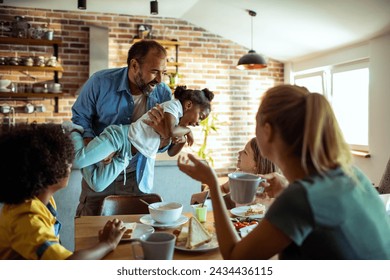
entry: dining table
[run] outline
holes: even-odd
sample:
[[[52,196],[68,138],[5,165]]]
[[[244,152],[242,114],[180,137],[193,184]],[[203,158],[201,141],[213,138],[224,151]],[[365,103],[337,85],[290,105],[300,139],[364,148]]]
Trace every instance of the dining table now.
[[[95,245],[98,241],[98,233],[100,229],[102,229],[107,221],[116,218],[126,223],[136,222],[141,224],[140,220],[146,214],[137,214],[135,215],[124,215],[102,216],[81,216],[75,218],[75,250],[85,249]],[[176,246],[173,258],[175,260],[221,260],[223,259],[218,247],[202,250],[188,250],[181,248],[181,249]],[[121,241],[115,249],[106,255],[103,259],[108,260],[128,260],[135,259],[131,245],[136,239],[125,241]],[[214,229],[214,219],[212,210],[207,212],[207,221],[203,224],[209,231]],[[164,228],[154,227],[155,232],[168,232],[173,233],[181,227],[171,228]],[[184,216],[191,217],[193,213],[184,213]]]

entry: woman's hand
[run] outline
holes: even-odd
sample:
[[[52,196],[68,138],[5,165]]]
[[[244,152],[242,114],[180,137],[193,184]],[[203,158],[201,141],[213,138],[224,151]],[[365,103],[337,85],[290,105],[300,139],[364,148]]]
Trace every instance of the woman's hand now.
[[[214,183],[216,179],[217,181],[216,176],[214,170],[208,165],[197,159],[194,155],[190,154],[186,155],[188,156],[181,155],[179,156],[178,161],[178,166],[181,171],[194,179],[199,181],[210,186],[215,184]]]
[[[98,234],[99,240],[100,242],[104,242],[108,244],[109,244],[112,249],[112,250],[116,248],[122,237],[127,228],[124,226],[122,221],[117,219],[113,219],[112,221],[110,220],[105,224],[104,228],[99,231],[99,236]]]
[[[260,174],[259,176],[266,179],[267,181],[260,184],[264,188],[264,192],[271,198],[277,197],[288,185],[289,183],[287,179],[281,174],[276,172],[271,173],[262,175]]]

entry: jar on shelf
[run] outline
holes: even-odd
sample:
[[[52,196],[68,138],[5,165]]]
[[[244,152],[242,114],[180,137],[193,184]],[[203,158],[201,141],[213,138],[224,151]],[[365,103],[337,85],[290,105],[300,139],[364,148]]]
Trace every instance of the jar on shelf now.
[[[33,58],[29,57],[23,57],[22,60],[22,64],[26,66],[32,66],[34,65],[34,61]]]
[[[48,61],[47,60],[46,66],[54,67],[57,66],[57,60],[56,56],[51,56]]]
[[[35,66],[44,67],[45,65],[45,57],[43,56],[37,56],[39,57],[35,57],[34,64]]]

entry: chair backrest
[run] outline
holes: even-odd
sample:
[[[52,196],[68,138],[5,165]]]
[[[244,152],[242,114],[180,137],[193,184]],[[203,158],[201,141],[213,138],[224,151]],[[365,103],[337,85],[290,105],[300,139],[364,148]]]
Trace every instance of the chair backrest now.
[[[103,216],[117,215],[138,214],[148,214],[149,212],[147,205],[140,201],[142,199],[149,203],[161,202],[162,200],[161,196],[157,194],[151,193],[152,194],[130,195],[111,195],[104,198],[101,208],[101,212],[100,215]]]
[[[390,158],[387,164],[383,175],[382,176],[381,180],[378,187],[378,191],[381,195],[382,194],[390,193]]]
[[[209,192],[208,190],[197,193],[192,194],[190,202],[190,205],[199,204],[203,204],[206,200],[208,196]]]

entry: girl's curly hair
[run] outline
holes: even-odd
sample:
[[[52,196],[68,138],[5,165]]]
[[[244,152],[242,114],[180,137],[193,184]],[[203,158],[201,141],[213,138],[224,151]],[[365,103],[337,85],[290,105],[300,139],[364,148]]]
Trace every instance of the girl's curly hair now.
[[[199,105],[202,108],[206,109],[206,108],[211,110],[211,106],[210,103],[213,99],[214,97],[214,93],[209,90],[210,89],[205,88],[201,90],[197,90],[187,89],[186,86],[177,86],[174,93],[175,98],[179,100],[183,104],[185,100],[190,100],[195,104]]]
[[[38,195],[49,186],[55,184],[60,180],[68,176],[68,166],[73,162],[74,156],[74,149],[72,141],[68,136],[64,134],[60,125],[52,124],[40,124],[20,125],[20,124],[0,134],[0,153],[1,157],[0,166],[0,176],[2,183],[0,189],[0,202],[8,204],[19,204],[26,200]]]

